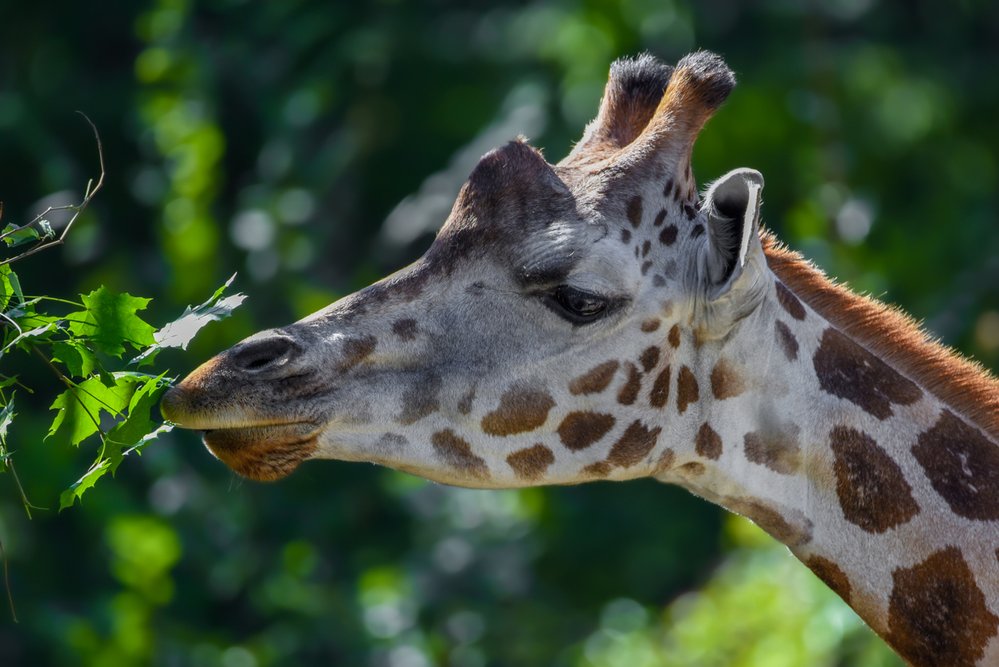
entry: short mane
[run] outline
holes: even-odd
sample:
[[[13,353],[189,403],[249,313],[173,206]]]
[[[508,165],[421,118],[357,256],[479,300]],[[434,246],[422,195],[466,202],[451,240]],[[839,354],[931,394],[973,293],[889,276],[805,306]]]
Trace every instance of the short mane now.
[[[813,264],[783,244],[769,231],[762,231],[761,239],[769,267],[781,281],[821,316],[946,404],[972,424],[986,432],[994,441],[999,442],[999,382],[983,365],[965,358],[932,338],[908,315],[897,308],[868,297],[856,294],[831,280]]]

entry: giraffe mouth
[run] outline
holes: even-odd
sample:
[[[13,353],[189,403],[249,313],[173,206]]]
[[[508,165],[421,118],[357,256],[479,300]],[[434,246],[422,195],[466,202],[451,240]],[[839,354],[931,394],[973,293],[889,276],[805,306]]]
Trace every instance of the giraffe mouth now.
[[[295,470],[302,461],[310,457],[318,447],[317,439],[319,432],[316,424],[309,422],[293,422],[293,423],[244,426],[204,430],[203,442],[212,454],[238,474],[257,481],[274,481],[285,477]]]

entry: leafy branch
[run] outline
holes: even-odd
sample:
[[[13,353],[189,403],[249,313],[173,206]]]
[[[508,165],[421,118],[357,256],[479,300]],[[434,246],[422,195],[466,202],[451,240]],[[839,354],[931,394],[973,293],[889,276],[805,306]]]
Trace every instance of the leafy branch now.
[[[73,225],[105,183],[105,165],[100,137],[94,124],[82,114],[94,133],[100,170],[99,178],[89,180],[83,198],[78,204],[49,207],[24,225],[7,225],[0,233],[0,238],[10,249],[35,244],[0,261],[0,370],[8,354],[23,353],[36,359],[54,376],[61,388],[49,407],[54,413],[45,440],[72,450],[95,443],[93,460],[84,473],[59,495],[59,510],[70,508],[107,473],[114,475],[126,456],[137,454],[174,425],[161,421],[155,410],[160,397],[173,381],[166,371],[155,373],[135,370],[153,363],[162,348],[185,348],[198,331],[208,323],[226,318],[246,300],[243,294],[224,295],[235,279],[235,274],[198,307],[188,306],[180,317],[157,330],[140,316],[152,300],[110,290],[103,286],[76,300],[54,295],[26,296],[11,264],[64,243]],[[14,466],[15,450],[11,448],[17,391],[36,393],[17,376],[0,373],[0,473],[9,472],[29,519],[33,510],[43,509],[31,503]],[[72,215],[58,236],[46,218],[55,211],[72,211]],[[17,621],[12,598],[6,579],[6,557],[0,541],[0,554],[12,617]]]

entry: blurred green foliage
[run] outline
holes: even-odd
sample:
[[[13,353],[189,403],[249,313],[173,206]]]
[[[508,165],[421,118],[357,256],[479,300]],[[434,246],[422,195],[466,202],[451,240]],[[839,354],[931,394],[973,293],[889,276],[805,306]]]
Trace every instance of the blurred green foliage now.
[[[647,48],[670,61],[698,46],[721,52],[740,76],[740,85],[697,143],[694,169],[703,181],[740,165],[758,168],[767,178],[765,222],[832,274],[907,308],[944,339],[994,367],[999,361],[999,239],[996,226],[999,131],[999,5],[985,0],[891,3],[875,0],[760,1],[593,0],[327,3],[313,0],[255,3],[239,0],[114,0],[101,4],[0,2],[4,31],[0,71],[0,188],[7,221],[26,221],[44,207],[74,201],[96,165],[91,138],[72,111],[86,111],[104,140],[109,182],[58,251],[25,261],[17,272],[34,293],[73,297],[99,287],[156,297],[143,317],[157,327],[239,270],[238,288],[252,297],[231,320],[208,328],[186,354],[164,350],[157,363],[179,373],[256,330],[304,315],[421,254],[475,157],[521,131],[558,160],[594,113],[611,59]],[[854,616],[781,548],[681,490],[647,482],[499,493],[448,489],[367,465],[313,462],[275,486],[242,482],[209,457],[192,434],[168,433],[116,479],[90,492],[81,508],[57,514],[57,496],[87,463],[45,446],[47,402],[20,394],[18,423],[7,439],[31,500],[53,509],[28,522],[10,478],[0,476],[0,528],[20,623],[0,620],[0,665],[370,665],[390,667],[516,665],[898,665]]]

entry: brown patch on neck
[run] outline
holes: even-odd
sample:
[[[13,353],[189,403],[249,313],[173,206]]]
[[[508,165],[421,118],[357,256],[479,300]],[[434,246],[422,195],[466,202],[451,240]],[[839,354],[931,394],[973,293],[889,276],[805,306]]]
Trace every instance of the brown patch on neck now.
[[[988,441],[980,431],[968,425],[948,410],[944,410],[941,416],[933,427],[919,435],[917,442],[912,448],[912,452],[935,490],[948,504],[953,512],[967,519],[983,521],[999,521],[999,447]]]
[[[851,585],[847,576],[837,564],[830,560],[818,555],[814,555],[805,560],[805,565],[809,567],[823,582],[846,602],[849,603],[851,594]]]
[[[912,494],[912,489],[899,465],[866,433],[844,426],[836,426],[830,433],[831,449],[834,455],[834,470],[836,478],[836,490],[844,516],[848,521],[870,533],[878,534],[908,522],[919,513],[920,509]]]
[[[610,360],[594,367],[584,374],[572,380],[569,385],[569,390],[572,395],[585,395],[599,393],[603,391],[610,383],[620,363],[615,360]]]
[[[614,425],[617,420],[611,415],[586,411],[584,412],[572,412],[567,415],[558,427],[558,434],[564,446],[573,451],[577,451],[587,448],[603,438]]]
[[[617,399],[620,404],[625,405],[630,405],[634,403],[641,388],[641,375],[638,369],[634,364],[627,362],[626,365],[628,376],[626,383],[621,388],[618,393]]]
[[[744,392],[747,385],[732,363],[723,358],[715,365],[712,371],[710,380],[713,394],[716,399],[722,400],[738,396]]]
[[[725,498],[722,503],[727,508],[750,519],[766,532],[779,541],[791,547],[800,546],[812,540],[812,523],[807,518],[801,517],[802,525],[798,526],[793,524],[778,511],[756,500],[736,498]]]
[[[797,253],[786,248],[770,233],[764,232],[762,241],[769,267],[784,284],[821,316],[874,354],[985,431],[993,441],[999,442],[999,381],[980,365],[931,340],[913,319],[896,308],[854,293],[828,279],[823,273]]]
[[[658,375],[654,381],[653,386],[650,392],[650,403],[651,407],[660,408],[664,407],[668,401],[671,375],[671,368],[668,364]]]
[[[789,423],[759,430],[745,434],[744,438],[745,456],[751,462],[762,465],[780,474],[790,475],[797,472],[801,464],[801,450],[798,440],[799,427]]]
[[[670,330],[668,334],[668,341],[671,347],[678,348],[680,344],[680,330],[678,325],[673,325]]]
[[[699,455],[709,459],[716,460],[721,456],[723,449],[723,444],[720,436],[706,421],[700,428],[696,436],[695,443],[695,451]]]
[[[643,371],[647,373],[653,369],[658,364],[660,357],[660,350],[658,346],[650,346],[640,355],[640,361]]]
[[[893,587],[889,602],[888,631],[885,638],[906,660],[916,665],[940,665],[973,667],[982,656],[989,642],[999,628],[999,618],[988,609],[985,597],[975,581],[975,577],[957,547],[950,546],[931,555],[921,563],[909,568],[898,568],[893,573]]]
[[[679,372],[677,392],[678,396],[678,411],[682,414],[690,404],[699,401],[699,389],[696,379],[691,371],[687,366],[683,366]]]
[[[519,479],[535,481],[541,478],[546,470],[554,461],[554,454],[550,449],[542,444],[538,443],[531,447],[517,451],[509,455],[506,460]]]
[[[432,433],[431,442],[435,451],[444,463],[455,469],[476,479],[483,479],[488,477],[488,469],[483,459],[473,453],[469,443],[449,429]]]
[[[657,427],[650,429],[641,422],[637,420],[630,424],[620,438],[613,446],[607,458],[607,462],[612,465],[624,468],[632,466],[640,462],[654,447],[661,429]]]
[[[395,321],[392,326],[392,332],[404,341],[412,341],[416,336],[418,326],[416,320],[411,318],[403,318]]]
[[[543,390],[520,387],[512,387],[503,394],[498,407],[483,417],[481,425],[484,432],[491,435],[506,436],[531,431],[541,426],[546,421],[548,413],[555,403],[551,396]]]
[[[434,412],[439,409],[439,396],[441,385],[441,378],[437,376],[430,376],[424,381],[415,383],[405,390],[402,397],[402,410],[397,420],[401,425],[410,425]]]
[[[337,365],[337,372],[344,373],[360,363],[373,353],[377,343],[377,339],[372,336],[366,336],[355,338],[349,338],[344,342],[342,350],[342,355]]]

